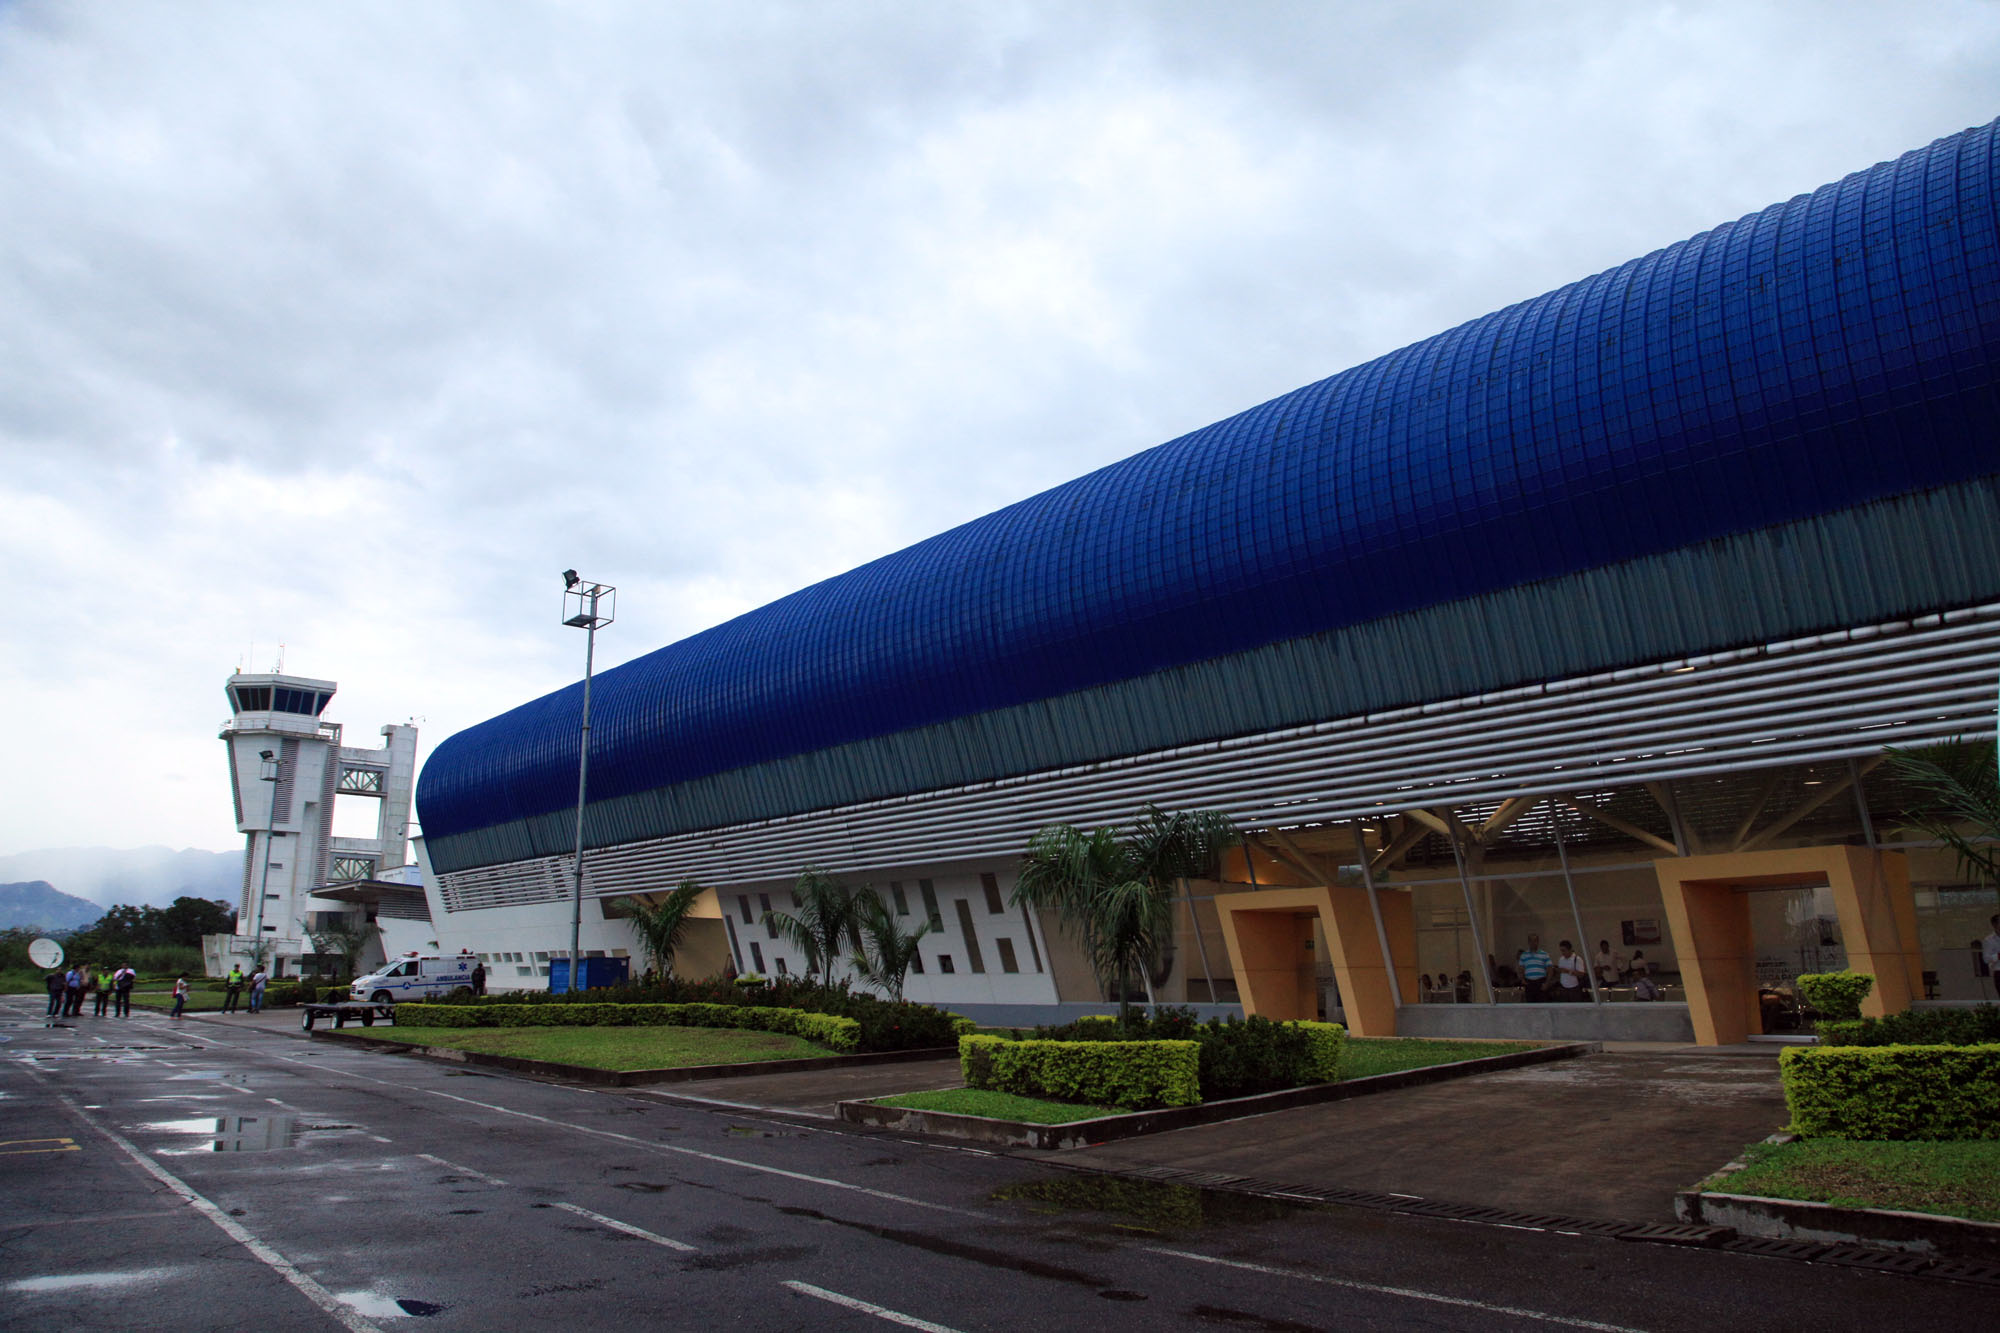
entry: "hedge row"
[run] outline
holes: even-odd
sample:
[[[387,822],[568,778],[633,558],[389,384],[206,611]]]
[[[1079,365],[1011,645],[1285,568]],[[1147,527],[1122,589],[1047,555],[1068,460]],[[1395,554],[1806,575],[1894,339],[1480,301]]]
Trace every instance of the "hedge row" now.
[[[1821,1046],[1952,1045],[2000,1044],[2000,1006],[1988,1004],[1966,1009],[1911,1010],[1878,1018],[1861,1018],[1845,1021],[1826,1021],[1815,1025]]]
[[[773,1031],[797,1036],[845,1054],[857,1050],[862,1025],[850,1018],[775,1007],[710,1004],[599,1004],[577,1003],[563,1005],[489,1004],[474,1006],[433,1003],[406,1003],[397,1005],[394,1018],[398,1027],[651,1026],[715,1027]]]
[[[1198,1043],[1201,1099],[1205,1102],[1336,1080],[1345,1030],[1340,1025],[1307,1021],[1281,1023],[1258,1017],[1200,1022],[1191,1009],[1169,1007],[1150,1016],[1136,1015],[1124,1023],[1111,1016],[1089,1016],[1063,1027],[1037,1029],[1037,1038],[1081,1042],[1184,1040]]]
[[[1794,1132],[1807,1137],[1838,1137],[1854,1139],[2000,1139],[2000,1043],[1968,1046],[1937,1045],[1800,1047],[1786,1049],[1781,1056],[1782,1078]]]
[[[961,1065],[967,1087],[1135,1110],[1198,1104],[1201,1100],[1198,1044],[1192,1041],[1070,1041],[1039,1039],[1016,1040],[995,1036],[967,1035],[960,1038]]]
[[[780,978],[762,986],[746,987],[721,978],[693,979],[666,978],[647,984],[633,984],[558,994],[533,991],[478,997],[467,995],[439,998],[435,1003],[474,1007],[520,1005],[542,1008],[646,1004],[712,1004],[736,1007],[788,1008],[849,1018],[860,1024],[859,1049],[868,1052],[949,1047],[973,1024],[937,1007],[907,1002],[895,1002],[849,989],[845,984],[827,986],[799,978]]]

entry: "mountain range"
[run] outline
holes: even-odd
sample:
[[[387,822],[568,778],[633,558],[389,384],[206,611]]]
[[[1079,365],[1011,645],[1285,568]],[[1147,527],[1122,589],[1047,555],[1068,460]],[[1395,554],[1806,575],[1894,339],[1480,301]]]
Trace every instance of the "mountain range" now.
[[[0,855],[0,884],[31,885],[38,882],[58,895],[96,905],[97,912],[114,905],[165,906],[181,895],[235,903],[240,894],[243,859],[241,850],[224,852],[152,846],[122,849],[103,847],[47,849]],[[61,928],[56,922],[36,920],[19,923]]]
[[[45,880],[14,883],[0,883],[0,928],[24,927],[47,931],[58,931],[84,927],[96,921],[103,911],[100,906],[85,899],[57,891]]]

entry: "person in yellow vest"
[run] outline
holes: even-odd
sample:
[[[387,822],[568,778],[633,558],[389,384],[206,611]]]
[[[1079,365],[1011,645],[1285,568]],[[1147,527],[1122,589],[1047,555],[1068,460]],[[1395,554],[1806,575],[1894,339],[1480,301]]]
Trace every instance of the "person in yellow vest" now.
[[[114,980],[112,971],[107,967],[99,966],[96,970],[94,1017],[106,1017],[112,995]]]
[[[246,980],[239,964],[233,966],[225,981],[225,1000],[221,1012],[226,1014],[238,1011],[240,997]]]

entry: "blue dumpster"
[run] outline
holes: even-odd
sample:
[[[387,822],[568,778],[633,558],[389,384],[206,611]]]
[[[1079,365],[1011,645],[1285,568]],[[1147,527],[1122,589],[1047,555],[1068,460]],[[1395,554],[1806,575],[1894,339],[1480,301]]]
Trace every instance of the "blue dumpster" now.
[[[581,975],[581,989],[585,991],[623,984],[629,980],[630,962],[629,958],[599,957],[587,957],[582,960]],[[557,958],[550,962],[550,992],[555,994],[566,993],[569,989],[569,959]]]

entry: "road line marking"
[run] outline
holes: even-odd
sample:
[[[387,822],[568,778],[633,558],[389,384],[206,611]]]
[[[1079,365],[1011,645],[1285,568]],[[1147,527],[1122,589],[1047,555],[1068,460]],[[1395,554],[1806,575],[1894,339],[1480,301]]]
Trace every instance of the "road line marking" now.
[[[662,1236],[644,1229],[566,1202],[557,1202],[552,1206],[587,1218],[608,1228],[646,1240],[674,1250],[691,1253],[699,1252],[694,1246]]]
[[[8,1141],[0,1141],[0,1155],[25,1155],[82,1151],[73,1139],[65,1137],[47,1137]],[[51,1144],[59,1146],[47,1147],[34,1147],[16,1146],[30,1144]]]
[[[1155,1246],[1140,1246],[1146,1252],[1267,1275],[1300,1280],[1341,1288],[1459,1307],[1605,1333],[1642,1333],[1630,1327],[1562,1316],[1539,1311],[1413,1289],[1339,1278],[1292,1269]]]
[[[456,1164],[429,1153],[416,1153],[415,1156],[443,1167],[455,1173],[475,1179],[496,1187],[505,1186],[506,1181],[474,1169]]]
[[[981,1213],[828,1178],[803,1173],[670,1144],[653,1142],[620,1133],[567,1123],[556,1119],[430,1089],[375,1078],[287,1056],[275,1056],[287,1062],[321,1070],[341,1078],[365,1080],[406,1092],[418,1092],[565,1130],[625,1143],[650,1151],[677,1154],[806,1183],[835,1188],[887,1201],[963,1217],[982,1217]]]
[[[379,1328],[359,1316],[333,1294],[180,1179],[157,1164],[126,1139],[86,1116],[71,1098],[58,1090],[54,1095],[64,1105],[121,1150],[143,1170],[163,1184],[274,1271],[319,1308],[352,1333],[383,1333]]]
[[[781,1284],[793,1291],[900,1325],[932,1333],[958,1333],[948,1326],[928,1321],[875,1304],[796,1280],[787,1280]]]

